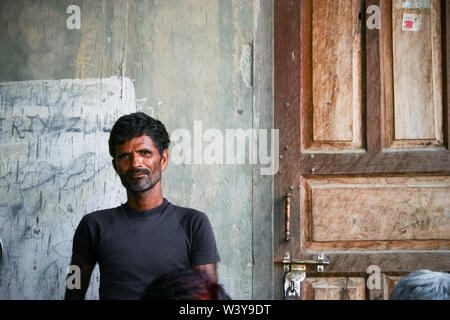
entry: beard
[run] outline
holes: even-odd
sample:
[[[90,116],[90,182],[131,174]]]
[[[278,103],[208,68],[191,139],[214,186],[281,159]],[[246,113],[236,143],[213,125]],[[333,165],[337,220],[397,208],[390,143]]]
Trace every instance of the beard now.
[[[133,192],[144,192],[152,189],[161,179],[161,172],[159,171],[151,172],[147,169],[132,169],[123,174],[119,175],[123,185],[128,191]],[[132,177],[136,173],[140,173],[145,174],[140,177]]]

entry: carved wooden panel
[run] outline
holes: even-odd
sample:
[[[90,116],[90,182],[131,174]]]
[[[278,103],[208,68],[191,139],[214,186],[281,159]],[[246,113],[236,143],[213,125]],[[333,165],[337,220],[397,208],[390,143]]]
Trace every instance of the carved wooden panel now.
[[[302,220],[305,227],[304,240],[311,249],[351,248],[352,247],[370,249],[430,249],[434,248],[449,249],[450,229],[450,218],[449,214],[450,202],[450,177],[440,176],[397,177],[320,177],[303,179],[302,190]]]
[[[365,300],[365,278],[349,277],[329,277],[317,278],[307,277],[302,284],[301,292],[302,292],[301,296],[303,300]]]
[[[361,0],[315,0],[313,6],[309,0],[303,3],[303,9],[312,13],[301,22],[302,34],[302,41],[301,58],[303,67],[301,71],[303,81],[301,82],[302,120],[302,148],[308,150],[328,150],[359,149],[362,145],[362,128],[361,124],[362,108],[362,83],[361,24],[358,18],[361,8]]]
[[[443,135],[443,83],[442,40],[441,27],[442,23],[441,8],[441,1],[437,0],[425,1],[420,6],[412,5],[409,9],[402,0],[383,1],[384,22],[382,30],[383,46],[382,53],[383,58],[382,74],[384,74],[385,118],[385,146],[393,148],[428,147],[442,146],[444,142]]]

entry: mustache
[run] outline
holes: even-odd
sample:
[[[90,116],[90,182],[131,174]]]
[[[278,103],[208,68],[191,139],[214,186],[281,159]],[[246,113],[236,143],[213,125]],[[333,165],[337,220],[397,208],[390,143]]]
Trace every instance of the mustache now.
[[[132,169],[128,170],[125,174],[127,176],[131,175],[135,173],[144,173],[148,175],[150,174],[150,171],[147,169],[144,168],[140,169]]]

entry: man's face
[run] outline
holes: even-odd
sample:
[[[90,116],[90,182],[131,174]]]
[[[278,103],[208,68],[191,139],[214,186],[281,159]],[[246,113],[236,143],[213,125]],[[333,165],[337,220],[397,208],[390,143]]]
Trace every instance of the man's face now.
[[[168,154],[166,149],[161,156],[152,139],[146,135],[134,138],[121,145],[116,145],[116,157],[113,161],[113,165],[121,180],[123,185],[128,191],[135,192],[143,192],[151,189],[160,181],[162,171],[167,166]]]

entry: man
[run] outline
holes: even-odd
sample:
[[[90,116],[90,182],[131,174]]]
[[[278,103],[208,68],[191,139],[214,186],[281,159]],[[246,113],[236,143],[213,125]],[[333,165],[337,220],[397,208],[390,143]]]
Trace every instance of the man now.
[[[427,270],[417,270],[399,280],[390,296],[389,300],[450,300],[450,274],[446,273]]]
[[[78,266],[81,273],[81,289],[66,289],[65,299],[84,299],[95,263],[99,263],[100,275],[100,299],[139,299],[147,285],[160,275],[189,268],[193,268],[205,271],[216,282],[217,278],[215,263],[220,260],[210,222],[205,214],[196,210],[175,206],[163,197],[161,185],[162,172],[167,166],[169,157],[168,148],[170,141],[168,133],[162,123],[143,113],[135,113],[119,118],[112,128],[109,141],[109,151],[112,157],[112,164],[127,192],[127,203],[115,208],[94,212],[84,216],[76,230],[73,242],[72,265]]]

